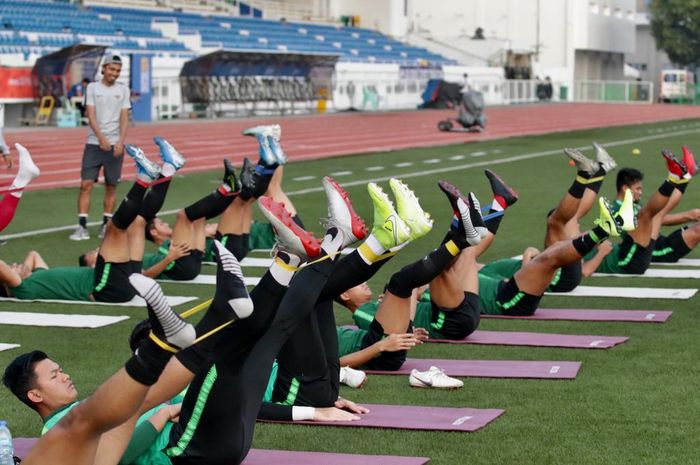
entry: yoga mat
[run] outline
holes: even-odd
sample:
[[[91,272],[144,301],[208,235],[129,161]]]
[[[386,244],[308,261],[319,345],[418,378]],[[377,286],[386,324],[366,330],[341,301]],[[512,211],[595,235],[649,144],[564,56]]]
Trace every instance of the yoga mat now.
[[[21,346],[19,344],[1,343],[0,344],[0,353],[1,351],[10,350]]]
[[[700,267],[700,259],[693,259],[683,258],[678,260],[678,261],[674,263],[652,262],[650,266],[681,266],[696,267]]]
[[[372,370],[363,370],[370,374],[393,375],[408,375],[413,368],[422,371],[427,371],[432,365],[444,370],[447,375],[461,377],[510,378],[545,379],[575,379],[581,366],[581,362],[563,361],[519,361],[497,360],[458,360],[436,359],[414,359],[408,358],[400,369],[396,371]]]
[[[471,432],[482,428],[505,412],[504,410],[494,409],[452,408],[439,407],[409,406],[370,404],[361,404],[370,410],[368,414],[361,415],[362,419],[355,421],[331,422],[300,421],[292,423],[319,426],[354,427],[440,431],[448,431]]]
[[[170,280],[163,280],[159,279],[158,281],[164,283],[187,284],[195,284],[212,285],[216,285],[216,275],[211,275],[199,274],[195,279],[191,280],[180,281]],[[246,286],[254,286],[258,284],[261,278],[257,277],[244,277],[244,282]]]
[[[145,301],[140,296],[136,296],[128,302],[118,303],[101,302],[91,301],[65,300],[55,299],[21,299],[4,297],[0,298],[0,302],[43,302],[50,303],[73,304],[83,304],[92,305],[113,306],[136,307],[145,307],[146,305]],[[179,296],[165,296],[171,308],[197,299],[197,297]]]
[[[0,312],[0,324],[11,325],[74,328],[97,328],[113,324],[128,319],[128,316],[108,316],[90,315],[68,314],[35,313],[29,312],[3,312]]]
[[[440,343],[497,345],[520,346],[551,347],[597,349],[606,349],[627,341],[629,337],[612,337],[608,336],[576,335],[544,333],[501,331],[483,331],[477,330],[466,338],[461,340],[429,339],[429,342]]]
[[[697,293],[697,289],[683,288],[659,288],[637,287],[618,287],[596,286],[579,286],[571,292],[563,293],[555,293],[547,292],[546,295],[553,295],[577,297],[602,297],[625,298],[644,298],[673,299],[686,300],[691,298]]]
[[[514,316],[482,314],[481,318],[517,319],[528,320],[556,320],[579,321],[599,321],[624,322],[663,323],[674,313],[670,311],[640,310],[576,309],[538,309],[533,316]]]
[[[676,278],[680,279],[685,278],[696,279],[700,279],[700,270],[684,269],[656,269],[650,268],[643,274],[618,274],[596,273],[592,276],[603,277],[627,277],[650,278]]]
[[[418,457],[408,457],[377,455],[344,454],[298,451],[285,451],[258,449],[252,449],[241,465],[269,465],[273,464],[286,465],[411,465],[423,465],[429,462],[430,458]],[[14,455],[21,458],[25,457],[38,438],[13,438]]]

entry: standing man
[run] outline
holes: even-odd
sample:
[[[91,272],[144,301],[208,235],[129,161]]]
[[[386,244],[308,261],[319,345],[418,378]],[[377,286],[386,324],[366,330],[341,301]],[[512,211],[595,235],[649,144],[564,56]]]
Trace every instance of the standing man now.
[[[117,55],[111,55],[106,58],[102,66],[103,77],[99,82],[90,83],[87,87],[85,102],[89,128],[88,136],[83,155],[81,171],[81,182],[78,200],[78,228],[68,237],[72,240],[85,240],[90,239],[87,223],[91,192],[99,174],[100,168],[104,168],[105,188],[103,223],[98,237],[103,238],[107,222],[111,218],[115,203],[116,186],[120,180],[123,159],[124,147],[128,123],[130,105],[130,92],[127,86],[117,82],[122,68],[121,58]]]
[[[80,111],[81,119],[85,117],[86,110],[85,103],[85,95],[87,87],[91,81],[87,78],[83,78],[80,82],[72,86],[67,95],[67,98],[73,100],[74,97],[83,97],[78,101],[74,102],[75,107]]]

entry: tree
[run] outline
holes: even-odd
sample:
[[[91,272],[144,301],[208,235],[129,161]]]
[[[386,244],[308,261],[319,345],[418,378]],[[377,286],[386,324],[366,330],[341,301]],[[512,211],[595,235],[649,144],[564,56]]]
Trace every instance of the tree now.
[[[653,0],[650,5],[651,23],[651,29],[658,48],[666,52],[673,63],[683,66],[700,64],[700,0]]]

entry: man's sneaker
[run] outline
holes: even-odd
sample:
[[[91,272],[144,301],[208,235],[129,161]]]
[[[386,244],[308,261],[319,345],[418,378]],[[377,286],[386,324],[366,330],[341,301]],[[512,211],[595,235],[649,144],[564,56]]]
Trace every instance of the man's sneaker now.
[[[186,161],[184,157],[166,140],[160,136],[156,136],[153,140],[159,146],[160,150],[160,156],[164,163],[168,163],[178,170],[184,165]]]
[[[218,240],[214,240],[214,244],[216,252],[214,255],[217,263],[216,292],[215,297],[222,297],[226,300],[233,311],[234,315],[234,319],[243,319],[249,317],[252,313],[254,309],[254,305],[248,294],[240,264],[234,255],[223,245]]]
[[[136,146],[127,144],[125,147],[127,154],[133,158],[137,167],[137,174],[153,180],[157,179],[160,173],[161,167],[148,159],[142,149]]]
[[[596,151],[596,159],[602,169],[607,173],[611,172],[613,170],[617,167],[617,163],[610,155],[605,148],[604,148],[599,144],[593,141],[592,145]]]
[[[517,202],[518,198],[517,192],[506,184],[499,176],[487,168],[484,172],[490,184],[494,197],[503,199],[503,201],[506,205],[507,208]]]
[[[311,234],[303,229],[294,222],[289,212],[284,208],[284,204],[275,201],[269,197],[263,196],[258,199],[258,204],[263,214],[267,219],[275,232],[278,247],[284,251],[289,252],[302,258],[302,260],[316,257],[321,253],[320,241]]]
[[[410,230],[410,239],[415,240],[428,234],[434,225],[429,213],[424,211],[413,191],[403,182],[395,178],[391,178],[389,182],[396,202],[396,209],[400,218],[406,223]]]
[[[259,146],[259,156],[264,165],[269,166],[278,164],[278,160],[270,145],[270,140],[273,139],[273,131],[272,126],[255,126],[257,127],[250,128],[243,131],[243,135],[253,136],[257,139]]]
[[[428,371],[421,372],[415,369],[412,370],[408,380],[411,387],[426,388],[451,389],[463,388],[463,383],[461,380],[447,376],[442,369],[441,369],[432,365]]]
[[[276,124],[271,126],[271,134],[268,138],[268,142],[279,164],[282,165],[287,162],[288,158],[281,147],[280,141],[281,139],[281,126]]]
[[[694,155],[686,145],[682,146],[683,157],[683,161],[691,177],[695,175],[699,168],[695,160]]]
[[[579,150],[570,148],[565,148],[564,151],[569,158],[574,161],[578,171],[583,171],[592,176],[598,171],[599,167],[598,163],[585,157]]]
[[[599,226],[611,237],[619,237],[621,230],[620,226],[615,219],[610,205],[604,197],[599,197],[598,201],[600,209],[599,217],[593,223]]]
[[[322,182],[327,197],[328,209],[328,220],[326,228],[332,227],[336,227],[343,232],[343,248],[368,236],[368,230],[362,218],[356,214],[354,210],[348,194],[332,177],[325,176]]]
[[[352,388],[360,388],[364,385],[367,380],[367,376],[364,371],[351,368],[348,366],[342,367],[340,369],[339,379],[340,383]]]
[[[88,240],[90,239],[90,235],[88,229],[79,225],[78,225],[74,232],[69,236],[69,239],[75,241]]]
[[[469,203],[470,211],[469,209],[471,223],[474,228],[478,233],[481,239],[486,238],[489,232],[486,226],[481,213],[481,207],[479,202],[474,193],[470,191],[469,196]]]
[[[631,231],[636,229],[637,225],[637,218],[634,211],[634,198],[631,190],[627,188],[622,202],[618,211],[614,216],[614,218],[618,225],[621,231]]]
[[[98,236],[99,239],[103,239],[105,237],[107,228],[107,223],[103,223],[100,228],[100,230]]]
[[[678,160],[674,154],[668,149],[663,149],[661,153],[666,161],[670,177],[674,180],[680,181],[689,179],[690,175],[688,174],[688,170],[686,165],[682,161]]]
[[[222,180],[223,184],[226,184],[230,189],[230,193],[233,194],[239,193],[241,189],[241,184],[238,179],[235,173],[235,169],[232,163],[228,159],[224,159],[224,175]]]
[[[387,251],[410,240],[411,235],[411,231],[395,210],[392,202],[383,190],[375,183],[368,183],[368,191],[373,203],[374,210],[372,234]]]
[[[485,227],[480,213],[475,210],[478,206],[478,200],[474,206],[469,197],[464,196],[454,185],[446,181],[442,180],[438,182],[439,188],[445,193],[453,209],[453,213],[457,220],[456,227],[456,233],[465,238],[470,245],[476,245],[480,242],[482,237],[481,232],[476,230],[472,221],[472,215],[477,220],[477,224],[480,228]]]

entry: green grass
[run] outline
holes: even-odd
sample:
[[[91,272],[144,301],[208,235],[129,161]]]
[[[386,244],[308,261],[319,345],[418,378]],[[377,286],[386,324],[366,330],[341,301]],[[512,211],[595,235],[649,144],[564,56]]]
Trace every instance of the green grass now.
[[[700,427],[694,416],[699,411],[697,349],[700,338],[697,311],[698,297],[687,301],[543,298],[543,307],[572,307],[673,310],[675,315],[665,324],[604,323],[483,320],[481,329],[510,330],[629,336],[629,342],[608,350],[575,350],[486,346],[424,345],[414,350],[413,357],[548,360],[578,360],[584,362],[578,378],[572,381],[465,379],[464,389],[451,392],[409,389],[406,376],[373,376],[363,390],[343,389],[342,395],[360,402],[506,409],[506,414],[481,431],[469,434],[329,428],[264,424],[256,428],[255,447],[377,454],[430,456],[434,465],[514,463],[617,463],[686,463],[695,461],[700,443]],[[584,146],[594,139],[602,143],[646,137],[654,139],[616,146],[609,150],[622,166],[636,166],[645,172],[646,199],[667,173],[658,151],[665,146],[679,153],[682,144],[700,148],[700,120],[662,124],[575,132],[426,149],[409,150],[289,164],[285,169],[285,187],[308,227],[320,233],[316,219],[325,216],[324,198],[319,188],[318,176],[340,171],[353,171],[352,175],[337,177],[341,183],[359,182],[348,189],[361,216],[371,219],[371,205],[361,180],[420,172],[421,176],[405,178],[437,221],[431,234],[404,250],[370,282],[376,291],[400,265],[418,258],[440,241],[450,218],[449,206],[436,186],[437,179],[449,179],[465,191],[473,190],[485,205],[491,196],[482,168],[463,166],[485,161],[520,192],[521,200],[508,211],[497,240],[483,260],[519,254],[527,245],[542,246],[546,214],[569,186],[574,172],[559,149],[565,146]],[[130,320],[103,329],[88,330],[0,326],[0,341],[22,344],[22,349],[0,353],[0,367],[22,351],[39,347],[61,363],[85,396],[128,358],[127,337],[133,324],[144,315],[141,309],[78,305],[0,304],[0,310],[132,315]],[[75,188],[26,193],[14,222],[4,234],[71,224],[74,220]],[[67,240],[68,231],[13,240],[1,250],[4,261],[18,261],[29,248],[39,250],[53,266],[75,264],[77,255],[98,241],[75,243]],[[173,182],[164,210],[179,208],[213,188],[219,173],[189,174]],[[39,418],[2,389],[0,393],[0,418],[7,418],[15,436],[35,436],[40,430]],[[612,280],[588,279],[587,284],[669,287],[696,287],[696,280],[616,278]],[[211,287],[168,284],[165,292],[208,298],[212,292]],[[679,208],[686,209],[698,205],[699,188],[691,185]],[[557,149],[556,154],[497,164],[493,161]],[[101,192],[95,192],[92,219],[99,219]],[[614,182],[611,177],[604,185],[602,195],[614,196]],[[336,308],[339,323],[350,322],[348,313]],[[366,172],[366,166],[385,165],[385,171]],[[317,180],[293,181],[294,177],[314,175]],[[414,162],[411,167],[393,168],[397,162]],[[426,170],[449,168],[445,173],[429,174]],[[439,165],[422,163],[431,158],[441,158]],[[632,156],[633,147],[641,149],[641,156]],[[675,131],[688,131],[682,135],[665,135]],[[455,155],[465,155],[461,160],[447,160]],[[474,152],[486,152],[485,156],[471,157]]]

